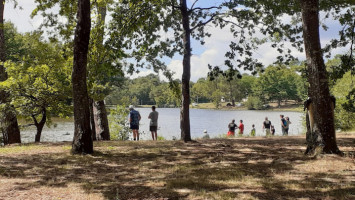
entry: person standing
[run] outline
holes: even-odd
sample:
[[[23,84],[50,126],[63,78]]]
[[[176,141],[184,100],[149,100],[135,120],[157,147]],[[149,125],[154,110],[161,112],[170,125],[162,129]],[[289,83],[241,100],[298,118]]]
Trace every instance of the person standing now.
[[[265,128],[266,134],[266,136],[270,136],[271,134],[270,130],[271,126],[271,121],[267,119],[269,118],[267,117],[265,117],[265,121],[263,123],[263,131]]]
[[[287,124],[285,129],[286,135],[288,135],[289,127],[289,126],[291,123],[288,116],[287,118],[286,116],[285,121],[286,119],[286,124]]]
[[[205,130],[203,131],[204,135],[202,138],[203,139],[210,139],[210,137],[208,133],[207,134],[207,130]]]
[[[229,131],[228,131],[227,135],[228,137],[235,136],[235,130],[237,127],[236,123],[235,125],[235,120],[233,119],[231,123],[228,124]]]
[[[254,137],[256,133],[255,126],[253,123],[252,128],[250,135]]]
[[[284,119],[284,115],[280,115],[281,121],[281,126],[282,134],[283,136],[287,135],[286,132],[287,122],[285,118]]]
[[[275,135],[275,129],[273,125],[271,125],[271,130],[270,128],[271,134],[271,135]]]
[[[129,108],[130,112],[129,116],[131,117],[129,117],[130,129],[132,130],[133,134],[133,139],[138,141],[139,139],[139,131],[138,133],[139,127],[139,122],[141,118],[140,113],[134,109],[133,105],[130,105]]]
[[[156,111],[156,107],[154,106],[152,106],[152,111],[149,115],[148,117],[150,120],[150,132],[151,130],[152,138],[153,140],[157,140],[157,131],[158,121],[158,117],[159,113]]]
[[[240,123],[238,129],[239,127],[239,136],[242,136],[244,131],[244,127],[243,120],[240,120]]]

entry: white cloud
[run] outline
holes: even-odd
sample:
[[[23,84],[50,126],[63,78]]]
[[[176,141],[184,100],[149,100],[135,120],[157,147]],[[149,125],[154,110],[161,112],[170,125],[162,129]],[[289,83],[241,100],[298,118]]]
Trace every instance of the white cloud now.
[[[40,23],[42,22],[43,18],[39,17],[35,17],[31,20],[30,16],[32,12],[36,7],[36,5],[33,0],[21,0],[19,1],[18,2],[18,6],[15,10],[14,8],[14,4],[10,1],[6,3],[4,12],[4,16],[5,20],[10,21],[15,24],[15,25],[20,32],[25,32],[34,30],[38,28]],[[20,9],[20,7],[22,8],[24,9]]]

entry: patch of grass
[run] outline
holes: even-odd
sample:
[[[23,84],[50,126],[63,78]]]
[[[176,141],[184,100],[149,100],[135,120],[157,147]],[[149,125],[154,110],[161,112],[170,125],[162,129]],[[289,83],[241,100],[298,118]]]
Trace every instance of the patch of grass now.
[[[14,145],[10,146],[0,147],[0,154],[7,154],[20,153],[30,151],[39,148],[41,148],[37,146],[39,145],[33,144],[22,144],[18,145]]]

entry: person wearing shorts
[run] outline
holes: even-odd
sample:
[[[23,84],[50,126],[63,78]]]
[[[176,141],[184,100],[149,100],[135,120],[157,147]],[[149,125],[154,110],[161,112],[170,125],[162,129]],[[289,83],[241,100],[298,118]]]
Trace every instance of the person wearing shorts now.
[[[268,120],[268,117],[265,117],[265,121],[263,123],[263,131],[265,128],[266,134],[266,136],[270,136],[271,134],[270,130],[271,126],[271,121]]]
[[[287,136],[288,133],[286,132],[287,126],[287,122],[285,118],[284,119],[284,115],[280,115],[281,122],[281,126],[282,134],[283,136]]]
[[[229,132],[228,130],[227,136],[230,137],[234,137],[235,135],[235,130],[237,127],[236,123],[235,125],[235,120],[233,119],[231,123],[228,124]]]
[[[155,140],[157,140],[157,130],[158,122],[157,124],[158,118],[159,113],[156,111],[156,107],[154,106],[152,106],[152,111],[149,115],[148,117],[150,120],[150,130],[152,135],[152,139]]]
[[[133,139],[138,141],[139,139],[139,131],[138,133],[139,127],[139,122],[141,118],[140,113],[134,109],[133,105],[130,105],[129,108],[130,112],[129,117],[130,129],[132,130],[133,134]]]

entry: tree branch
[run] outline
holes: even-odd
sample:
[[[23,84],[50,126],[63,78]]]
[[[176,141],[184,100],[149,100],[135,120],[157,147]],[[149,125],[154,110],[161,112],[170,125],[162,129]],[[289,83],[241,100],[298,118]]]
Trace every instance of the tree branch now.
[[[190,9],[192,10],[193,9],[195,5],[199,0],[195,0],[195,1],[192,5]]]
[[[37,128],[38,124],[37,120],[35,116],[35,115],[32,114],[31,116],[34,121],[34,124]]]
[[[171,5],[173,9],[172,8],[173,12],[175,9],[180,9],[181,7],[182,6],[177,6],[175,5],[175,1],[173,0],[171,0]]]
[[[204,22],[201,22],[201,21],[195,26],[190,29],[190,31],[194,31],[195,29],[199,27],[204,26],[212,21],[217,15],[216,13],[216,15],[212,15],[210,19]]]
[[[199,7],[190,9],[189,11],[190,13],[195,11],[196,10],[208,10],[215,9],[219,9],[219,7],[215,6],[210,6],[212,7],[205,8],[201,8]]]

